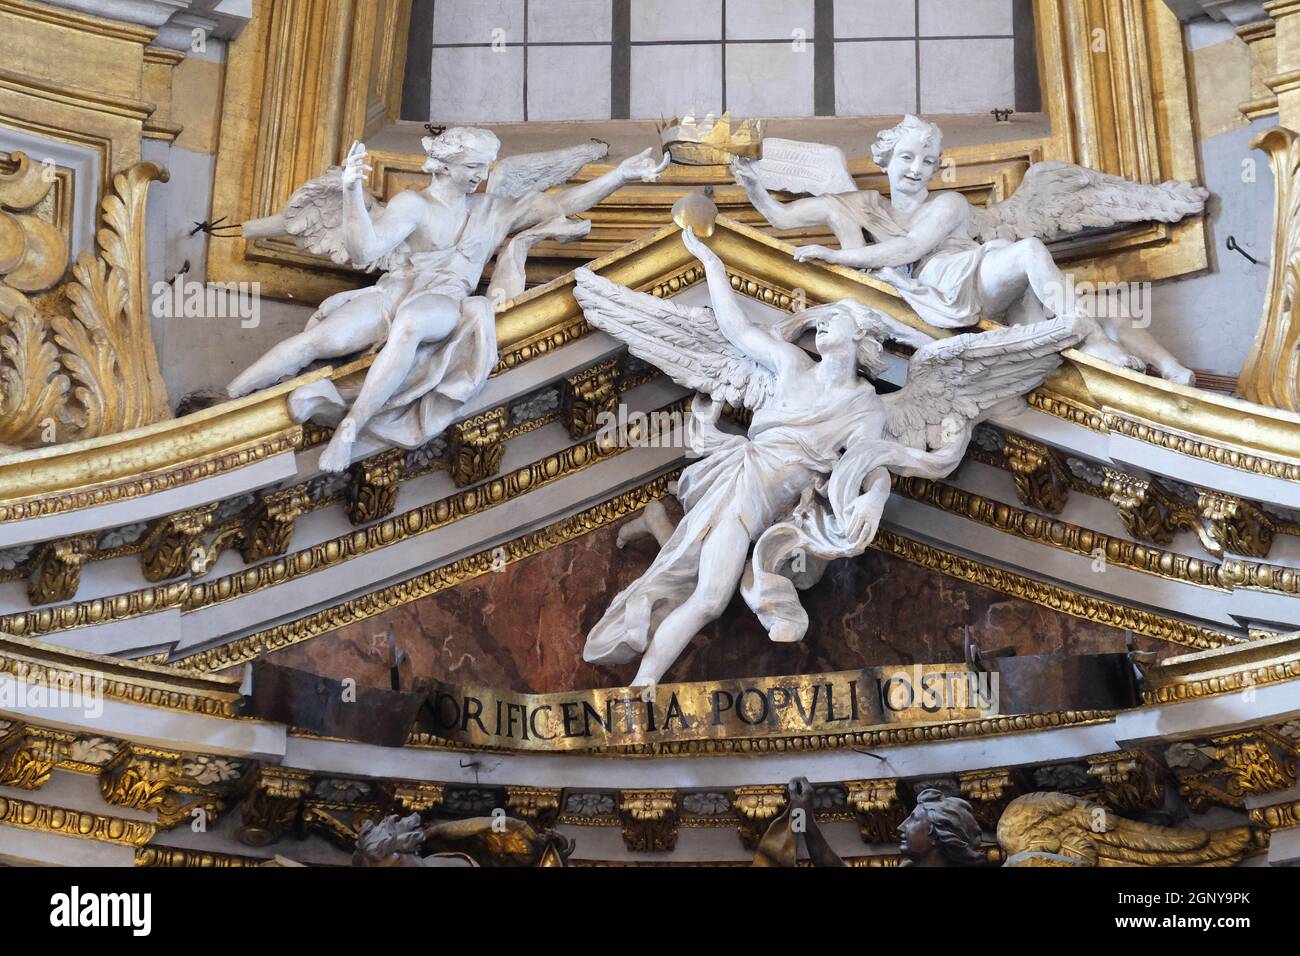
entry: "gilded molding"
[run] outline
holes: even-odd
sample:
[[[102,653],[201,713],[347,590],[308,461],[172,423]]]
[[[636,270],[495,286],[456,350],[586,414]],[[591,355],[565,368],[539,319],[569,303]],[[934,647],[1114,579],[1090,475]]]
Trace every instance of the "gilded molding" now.
[[[304,485],[296,485],[286,489],[263,494],[245,521],[240,550],[242,559],[249,564],[286,554],[290,546],[296,520],[309,510],[311,502]]]
[[[183,867],[216,868],[241,868],[262,866],[268,863],[268,859],[219,852],[160,846],[144,846],[137,849],[135,856],[135,866],[140,867],[178,868]]]
[[[287,624],[274,627],[235,641],[182,658],[181,663],[187,668],[204,673],[225,669],[311,638],[349,623],[365,619],[487,573],[500,566],[500,560],[510,563],[544,551],[628,516],[667,494],[667,484],[675,475],[669,474],[547,527],[492,549],[475,554],[407,580],[324,610]]]
[[[145,541],[141,561],[142,573],[147,581],[159,582],[186,575],[197,557],[203,557],[203,536],[212,526],[218,502],[213,502],[157,520]]]
[[[730,825],[735,825],[743,845],[750,850],[755,850],[768,827],[786,808],[789,799],[787,786],[779,784],[741,786],[734,788],[731,802],[736,818],[725,822]]]
[[[0,824],[30,830],[132,847],[141,847],[151,841],[159,829],[154,823],[131,820],[0,796]]]

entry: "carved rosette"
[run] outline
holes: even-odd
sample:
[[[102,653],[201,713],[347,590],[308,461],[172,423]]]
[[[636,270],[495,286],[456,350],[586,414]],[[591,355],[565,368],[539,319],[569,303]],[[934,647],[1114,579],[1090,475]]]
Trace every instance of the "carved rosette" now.
[[[140,163],[113,177],[113,190],[101,204],[102,227],[98,233],[99,256],[84,253],[73,266],[71,280],[34,300],[24,293],[51,287],[63,275],[67,258],[66,245],[57,271],[49,266],[53,253],[34,254],[33,249],[46,246],[32,216],[17,217],[0,209],[0,362],[0,446],[29,448],[110,434],[146,425],[172,416],[150,331],[147,283],[145,208],[149,183],[168,180],[166,171],[153,163]],[[51,183],[22,158],[18,174],[0,178],[0,206],[11,208],[31,200],[35,182],[47,193]],[[42,261],[40,278],[28,274],[38,258]],[[14,250],[23,251],[15,265]]]

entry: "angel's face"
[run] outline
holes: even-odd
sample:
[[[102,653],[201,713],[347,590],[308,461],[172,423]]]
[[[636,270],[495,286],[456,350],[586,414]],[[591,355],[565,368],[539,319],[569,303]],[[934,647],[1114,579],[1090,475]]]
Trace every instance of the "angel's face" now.
[[[941,149],[934,144],[926,145],[924,132],[909,132],[898,141],[894,148],[886,169],[892,194],[905,196],[918,194],[924,190],[940,166]]]
[[[840,311],[828,311],[819,317],[815,325],[815,338],[817,350],[821,356],[840,351],[856,352],[858,341],[860,337],[856,322],[850,314]]]
[[[450,167],[451,175],[457,188],[467,194],[475,192],[488,173],[489,163],[457,163]]]

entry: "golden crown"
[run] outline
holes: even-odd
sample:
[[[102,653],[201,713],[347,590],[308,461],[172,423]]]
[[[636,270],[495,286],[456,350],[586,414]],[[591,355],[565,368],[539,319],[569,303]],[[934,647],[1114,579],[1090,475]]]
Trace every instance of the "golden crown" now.
[[[660,129],[661,143],[669,152],[675,163],[687,165],[710,165],[729,164],[732,156],[740,156],[755,159],[760,158],[764,124],[759,120],[747,119],[734,126],[728,111],[718,118],[709,113],[701,120],[692,113],[680,118],[675,117]]]

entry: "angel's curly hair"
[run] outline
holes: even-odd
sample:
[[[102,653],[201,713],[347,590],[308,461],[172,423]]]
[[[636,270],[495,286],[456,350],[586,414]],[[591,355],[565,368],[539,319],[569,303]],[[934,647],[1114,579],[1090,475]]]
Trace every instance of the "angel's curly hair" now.
[[[473,127],[451,127],[435,137],[423,137],[422,144],[428,157],[444,168],[452,163],[467,162],[489,163],[495,160],[501,145],[497,136],[489,130]]]
[[[980,847],[982,840],[982,830],[967,801],[947,795],[935,788],[926,788],[917,795],[917,809],[924,813],[929,823],[933,840],[943,856],[951,863],[960,866],[980,865],[985,862],[986,858]]]
[[[894,148],[903,137],[912,133],[922,133],[924,146],[941,148],[942,138],[942,131],[937,125],[924,120],[912,114],[907,114],[901,122],[895,126],[878,132],[876,141],[871,148],[873,158],[877,165],[883,168],[891,161]]]

